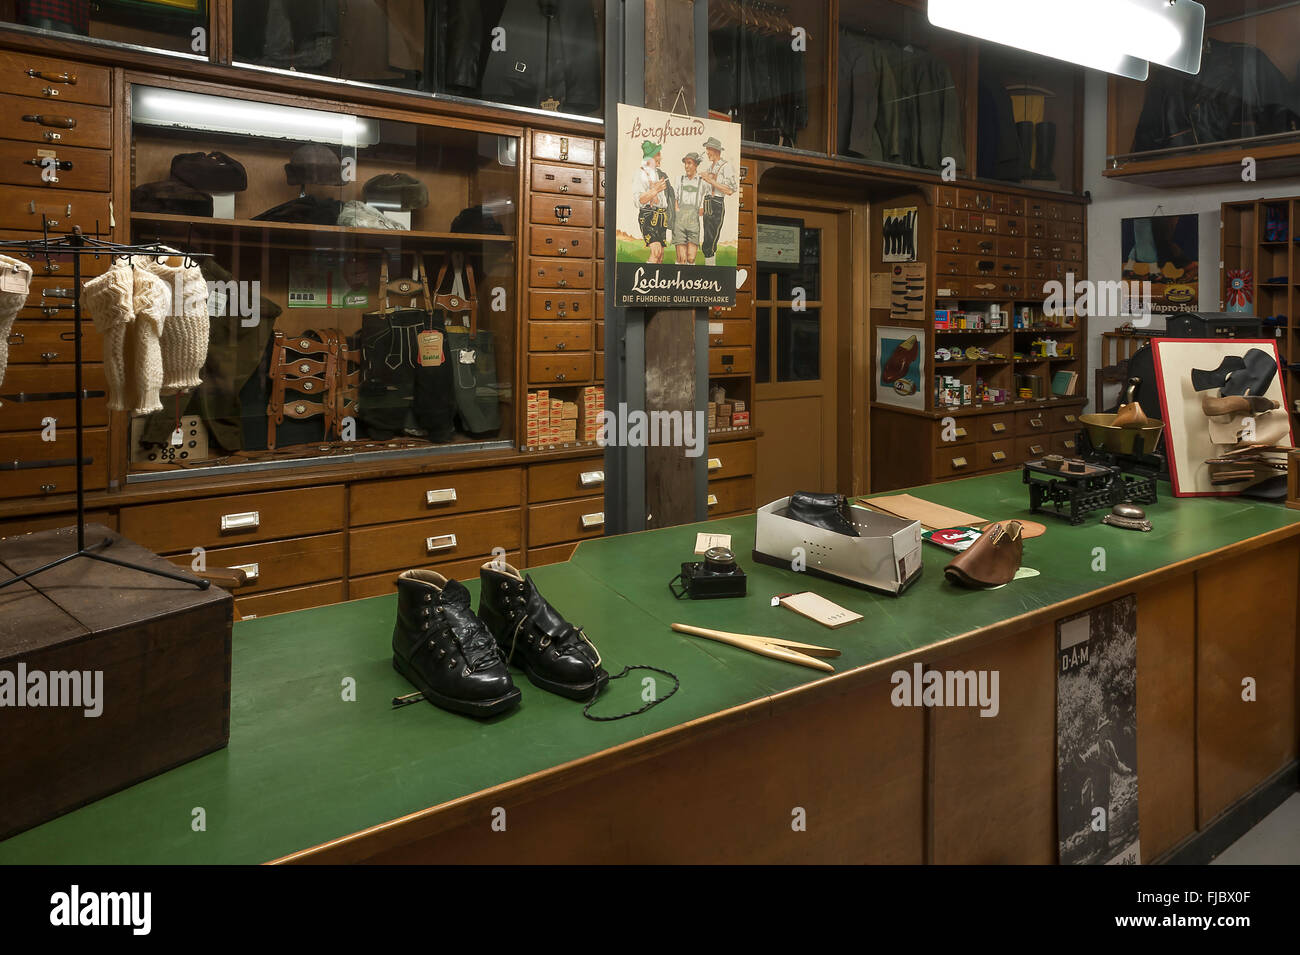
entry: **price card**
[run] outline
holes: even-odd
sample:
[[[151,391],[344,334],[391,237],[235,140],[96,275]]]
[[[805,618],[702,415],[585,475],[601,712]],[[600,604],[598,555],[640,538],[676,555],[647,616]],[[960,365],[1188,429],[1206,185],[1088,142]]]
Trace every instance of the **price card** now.
[[[444,333],[434,330],[426,330],[419,333],[418,338],[419,360],[421,367],[436,367],[441,365],[445,362],[444,349]]]
[[[719,534],[698,533],[695,548],[695,555],[703,555],[707,550],[713,547],[724,547],[730,549],[731,545],[731,535]]]
[[[821,596],[811,592],[804,592],[779,598],[780,604],[829,628],[835,629],[862,619],[862,615],[846,609]]]

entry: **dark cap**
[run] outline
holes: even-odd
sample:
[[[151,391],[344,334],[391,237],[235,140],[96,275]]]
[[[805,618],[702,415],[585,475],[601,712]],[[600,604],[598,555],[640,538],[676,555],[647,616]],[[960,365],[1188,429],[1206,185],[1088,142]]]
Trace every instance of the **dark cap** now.
[[[246,191],[248,185],[246,171],[242,164],[222,152],[206,153],[199,152],[179,154],[172,159],[171,176],[195,188],[209,193],[224,194]]]
[[[342,162],[334,150],[322,144],[308,143],[295,150],[290,161],[285,167],[287,183],[291,185],[318,185],[341,186],[345,184],[342,175]]]
[[[210,195],[176,179],[168,179],[143,184],[132,189],[131,202],[133,211],[180,215],[201,218],[211,218],[213,214],[213,201]]]
[[[425,184],[407,174],[398,172],[389,174],[382,174],[367,181],[363,188],[363,200],[382,209],[394,209],[409,211],[425,208],[428,204],[428,190]]]

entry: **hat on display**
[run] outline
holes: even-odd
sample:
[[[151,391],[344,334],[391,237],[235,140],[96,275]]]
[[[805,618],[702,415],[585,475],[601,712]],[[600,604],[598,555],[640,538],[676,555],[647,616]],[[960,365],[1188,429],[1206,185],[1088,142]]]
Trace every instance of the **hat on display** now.
[[[177,179],[169,179],[143,184],[132,189],[131,200],[133,211],[209,218],[213,217],[213,203],[212,196]]]
[[[643,159],[648,159],[660,153],[662,149],[662,145],[648,141],[643,141],[642,147],[643,151]]]
[[[500,223],[484,205],[468,207],[460,212],[452,222],[450,231],[457,233],[488,234],[504,234],[504,229]]]
[[[428,204],[428,190],[425,184],[407,174],[398,172],[378,175],[367,181],[363,188],[363,201],[382,209],[395,209],[403,211],[410,211],[425,208]]]
[[[337,224],[344,227],[396,230],[405,230],[406,226],[390,218],[377,209],[367,203],[355,200],[345,202],[339,213]]]
[[[253,217],[254,221],[270,221],[327,225],[337,225],[343,203],[335,199],[319,198],[308,195],[290,200]]]
[[[245,167],[236,160],[223,153],[215,151],[210,153],[199,152],[178,154],[172,160],[171,177],[196,189],[213,194],[227,194],[245,191],[248,185]]]
[[[315,143],[308,143],[295,150],[290,161],[285,167],[287,183],[291,185],[318,185],[341,186],[345,184],[342,173],[342,163],[337,153],[328,146]]]
[[[724,148],[721,142],[715,137],[709,137],[702,147],[706,149],[714,149],[721,152]]]

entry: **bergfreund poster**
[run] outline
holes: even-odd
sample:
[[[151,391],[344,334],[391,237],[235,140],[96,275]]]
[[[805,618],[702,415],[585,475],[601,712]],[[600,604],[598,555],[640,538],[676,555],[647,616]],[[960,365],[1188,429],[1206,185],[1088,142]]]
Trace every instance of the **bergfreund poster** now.
[[[1199,310],[1199,217],[1195,214],[1122,219],[1121,225],[1123,257],[1122,278],[1127,282],[1150,282],[1153,313],[1193,312]]]
[[[733,307],[736,300],[740,190],[739,157],[741,134],[740,125],[618,104],[617,207],[614,224],[617,233],[616,290],[618,305],[626,307]]]
[[[1057,733],[1058,831],[1060,864],[1140,864],[1136,727],[1137,597],[1130,595],[1058,623]]]

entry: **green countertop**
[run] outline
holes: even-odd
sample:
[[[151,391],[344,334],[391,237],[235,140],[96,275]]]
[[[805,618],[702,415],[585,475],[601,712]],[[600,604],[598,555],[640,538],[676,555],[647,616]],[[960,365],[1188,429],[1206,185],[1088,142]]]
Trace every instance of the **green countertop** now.
[[[753,547],[754,517],[589,541],[580,546],[572,561],[531,572],[548,600],[595,641],[612,675],[628,664],[645,663],[673,671],[682,679],[678,694],[641,716],[608,724],[583,719],[580,704],[543,692],[518,675],[524,698],[520,708],[484,723],[421,704],[392,710],[389,700],[412,689],[390,666],[395,595],[238,623],[234,631],[230,746],[0,843],[0,863],[245,863],[266,861],[824,677],[821,673],[668,630],[673,621],[744,632],[769,634],[842,648],[836,672],[864,666],[1113,585],[1166,565],[1300,523],[1300,511],[1234,498],[1172,499],[1146,509],[1156,529],[1146,535],[1102,526],[1097,513],[1082,527],[1045,515],[1046,536],[1026,542],[1024,564],[1042,573],[993,592],[961,591],[943,582],[947,551],[924,545],[925,573],[901,598],[887,597],[756,563],[748,557]],[[692,555],[696,533],[728,533],[750,581],[747,599],[678,602],[668,593],[667,582]],[[1028,518],[1028,493],[1017,472],[936,485],[912,493],[989,519]],[[769,602],[773,594],[813,589],[867,618],[833,632]],[[593,712],[611,714],[639,707],[642,674],[613,683]],[[344,680],[355,680],[356,702],[343,701]],[[206,831],[191,829],[196,807],[206,814]],[[1097,547],[1105,550],[1105,570],[1098,570]]]

